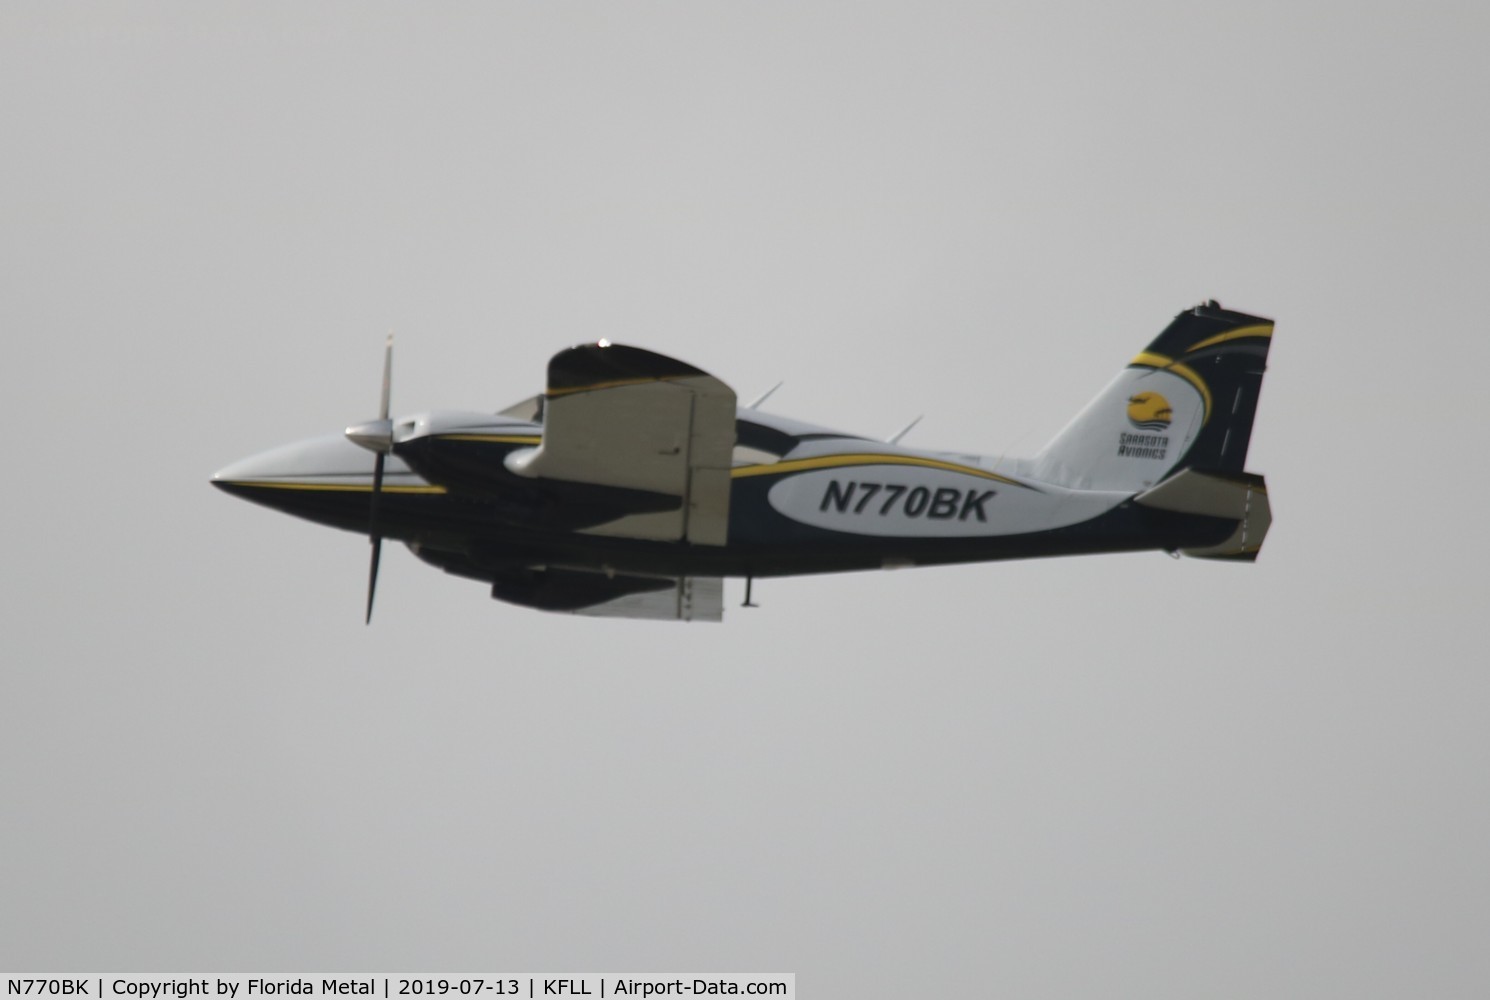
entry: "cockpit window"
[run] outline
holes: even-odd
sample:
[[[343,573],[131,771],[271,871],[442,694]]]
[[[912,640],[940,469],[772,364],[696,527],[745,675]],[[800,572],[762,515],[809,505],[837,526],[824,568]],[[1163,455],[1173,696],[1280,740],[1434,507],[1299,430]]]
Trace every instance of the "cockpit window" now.
[[[782,456],[790,452],[798,443],[797,438],[780,430],[747,420],[741,419],[736,422],[737,442],[735,448],[735,464],[767,464],[779,461]]]

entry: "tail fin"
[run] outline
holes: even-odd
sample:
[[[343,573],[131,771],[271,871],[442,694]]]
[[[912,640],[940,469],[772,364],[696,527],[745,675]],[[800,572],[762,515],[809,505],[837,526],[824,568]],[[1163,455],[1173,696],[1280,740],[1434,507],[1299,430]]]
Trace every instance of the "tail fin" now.
[[[1273,327],[1273,321],[1225,309],[1212,300],[1182,313],[1035,457],[1032,471],[1037,478],[1072,488],[1133,491],[1147,490],[1179,469],[1195,467],[1229,474],[1243,471]]]

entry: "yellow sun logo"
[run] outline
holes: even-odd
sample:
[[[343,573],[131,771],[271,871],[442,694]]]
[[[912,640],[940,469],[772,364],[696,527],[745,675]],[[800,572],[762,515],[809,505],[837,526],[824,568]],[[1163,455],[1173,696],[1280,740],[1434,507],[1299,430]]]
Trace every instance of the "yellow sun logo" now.
[[[1127,416],[1131,424],[1138,429],[1154,432],[1167,430],[1172,420],[1172,410],[1167,400],[1161,395],[1155,392],[1139,392],[1128,399]]]

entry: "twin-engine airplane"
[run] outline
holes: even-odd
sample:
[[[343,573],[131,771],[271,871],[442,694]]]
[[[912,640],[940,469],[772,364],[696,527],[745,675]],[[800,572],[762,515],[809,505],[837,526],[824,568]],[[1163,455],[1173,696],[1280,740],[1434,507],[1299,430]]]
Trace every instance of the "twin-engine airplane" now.
[[[227,492],[325,525],[369,534],[373,545],[366,608],[370,620],[382,538],[398,539],[425,562],[490,585],[496,599],[539,609],[621,617],[716,621],[722,619],[722,577],[746,577],[758,577],[1152,549],[1210,559],[1255,560],[1271,520],[1263,477],[1243,471],[1274,323],[1208,302],[1181,314],[1032,459],[1001,459],[914,449],[772,416],[738,402],[728,385],[689,364],[641,349],[599,341],[562,351],[549,362],[546,392],[498,413],[434,412],[393,420],[388,417],[391,344],[387,347],[380,419],[258,455],[223,469],[211,481]]]

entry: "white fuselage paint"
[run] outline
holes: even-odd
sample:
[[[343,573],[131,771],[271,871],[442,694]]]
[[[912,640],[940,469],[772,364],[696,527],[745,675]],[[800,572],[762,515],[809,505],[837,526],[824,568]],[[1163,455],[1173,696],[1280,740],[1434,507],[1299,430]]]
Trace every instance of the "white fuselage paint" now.
[[[1156,485],[1171,471],[1193,444],[1204,422],[1205,408],[1201,394],[1191,382],[1174,373],[1150,368],[1126,368],[1035,457],[1030,470],[1036,480],[1074,489],[1107,488],[1135,493]],[[1135,421],[1129,414],[1130,401],[1151,392],[1169,404],[1161,422]]]
[[[779,461],[830,461],[851,456],[859,461],[785,474],[766,493],[773,510],[804,525],[844,534],[883,538],[963,538],[1011,536],[1067,527],[1099,516],[1133,496],[1131,491],[1069,489],[1029,475],[1033,463],[982,459],[976,456],[923,451],[856,438],[807,441]],[[340,435],[329,435],[278,448],[235,464],[219,473],[221,479],[301,486],[321,485],[344,489],[370,489],[372,456]],[[542,426],[484,414],[436,412],[398,420],[394,434],[399,440],[417,435],[475,433],[542,434]],[[385,487],[393,491],[430,489],[430,485],[393,454],[388,460]],[[742,411],[749,419],[796,433],[818,432],[822,429],[762,413]],[[737,474],[775,463],[749,463],[749,458],[772,457],[763,452],[749,455]],[[967,471],[921,466],[918,461],[965,467]],[[996,464],[1013,472],[1012,477],[991,472]],[[1113,427],[1111,447],[1116,450],[1119,430]],[[1177,399],[1185,395],[1166,385]],[[1128,459],[1146,467],[1148,461]]]

